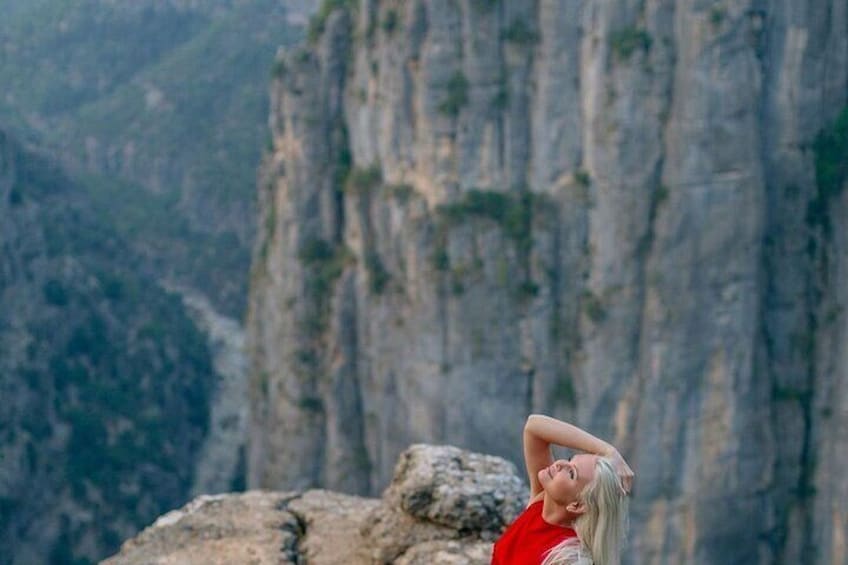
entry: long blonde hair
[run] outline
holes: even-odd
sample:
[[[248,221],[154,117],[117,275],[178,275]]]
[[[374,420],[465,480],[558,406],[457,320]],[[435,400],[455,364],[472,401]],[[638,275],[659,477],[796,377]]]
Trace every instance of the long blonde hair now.
[[[586,510],[574,523],[573,527],[577,534],[577,538],[571,537],[553,548],[547,554],[541,565],[616,565],[620,563],[622,549],[628,526],[628,512],[629,502],[612,461],[605,458],[599,458],[595,467],[595,476],[579,495],[579,500],[585,504]]]

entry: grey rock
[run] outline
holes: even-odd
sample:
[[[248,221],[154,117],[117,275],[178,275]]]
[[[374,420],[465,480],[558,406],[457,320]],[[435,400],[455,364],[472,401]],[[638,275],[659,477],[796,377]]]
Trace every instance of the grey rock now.
[[[415,518],[428,521],[463,532],[476,533],[485,537],[496,535],[521,512],[527,502],[527,488],[518,476],[514,465],[501,458],[471,453],[452,446],[434,447],[419,444],[412,446],[402,454],[396,467],[393,481],[383,497],[389,507],[401,510]]]
[[[314,47],[282,56],[290,72],[272,86],[273,152],[267,154],[260,197],[263,231],[256,246],[247,329],[254,377],[249,467],[250,485],[279,488],[308,484],[370,495],[388,485],[397,456],[410,444],[422,441],[448,443],[521,461],[521,428],[528,413],[541,412],[571,420],[619,446],[638,474],[629,560],[640,563],[845,563],[848,514],[844,465],[845,394],[844,235],[836,233],[846,215],[845,191],[823,192],[817,183],[814,144],[819,132],[831,127],[848,100],[848,17],[844,4],[833,0],[794,2],[579,1],[500,2],[412,0],[403,3],[363,2],[349,16],[337,11]],[[304,261],[300,245],[317,237],[328,243],[333,261]],[[396,27],[381,25],[394,10]]]
[[[443,565],[487,565],[491,563],[492,544],[484,542],[465,544],[454,541],[439,541],[435,542],[425,542],[411,548],[394,563],[398,565],[429,565],[436,563]]]
[[[297,564],[302,562],[298,550],[298,542],[303,528],[297,517],[286,509],[286,504],[295,494],[254,491],[240,494],[203,495],[193,500],[184,507],[165,514],[134,538],[124,543],[120,553],[101,562],[104,565],[137,565],[218,564],[249,563],[259,565]]]
[[[512,465],[503,459],[464,451],[454,447],[418,445],[404,453],[397,467],[398,472],[382,499],[369,499],[323,490],[287,493],[261,491],[198,497],[182,508],[163,515],[137,536],[123,544],[120,553],[102,562],[107,565],[238,563],[335,565],[343,563],[355,565],[445,563],[482,564],[490,561],[492,543],[486,539],[499,532],[520,508],[518,489],[520,482]],[[425,476],[430,476],[428,489],[452,494],[442,503],[437,495],[429,505],[415,506],[413,514],[398,506],[401,501],[413,499],[420,495]],[[493,506],[484,517],[471,502],[492,493],[494,498],[517,501],[513,504]],[[472,480],[475,476],[488,487],[482,488]]]

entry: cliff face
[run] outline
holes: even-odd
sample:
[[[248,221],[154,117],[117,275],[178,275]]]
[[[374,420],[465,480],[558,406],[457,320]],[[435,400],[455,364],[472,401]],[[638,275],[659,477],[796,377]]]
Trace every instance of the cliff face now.
[[[296,488],[317,485],[359,493],[375,492],[389,481],[392,462],[408,443],[422,440],[451,443],[520,460],[520,429],[528,412],[541,411],[572,419],[620,446],[639,474],[632,514],[634,562],[846,562],[848,483],[844,475],[847,436],[845,332],[846,202],[844,187],[848,118],[838,119],[848,93],[848,17],[844,3],[834,1],[766,2],[507,0],[330,2],[312,23],[313,44],[280,58],[272,91],[273,151],[267,155],[260,184],[260,219],[249,307],[252,418],[248,468],[250,486]]]

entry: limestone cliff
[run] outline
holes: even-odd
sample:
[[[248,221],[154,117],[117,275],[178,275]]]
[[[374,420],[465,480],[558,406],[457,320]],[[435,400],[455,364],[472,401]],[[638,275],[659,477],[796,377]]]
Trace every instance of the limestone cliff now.
[[[848,377],[845,354],[846,174],[848,117],[839,118],[848,94],[848,6],[835,0],[767,1],[383,0],[328,2],[311,24],[311,45],[281,55],[272,89],[273,149],[266,157],[260,184],[260,233],[254,252],[248,338],[252,361],[249,486],[297,489],[317,485],[357,493],[373,493],[387,484],[395,457],[411,441],[447,442],[520,460],[520,428],[528,412],[541,411],[572,419],[620,446],[639,474],[632,513],[634,563],[844,563],[848,558],[848,482],[845,478]]]

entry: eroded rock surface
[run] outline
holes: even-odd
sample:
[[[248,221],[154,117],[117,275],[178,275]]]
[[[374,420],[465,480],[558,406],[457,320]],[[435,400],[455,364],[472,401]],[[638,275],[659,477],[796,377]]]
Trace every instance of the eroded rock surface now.
[[[139,535],[125,543],[119,554],[104,561],[103,565],[251,564],[370,565],[394,563],[412,565],[439,563],[488,565],[491,553],[491,541],[523,508],[528,493],[512,464],[500,458],[473,453],[448,446],[415,445],[401,455],[393,481],[381,499],[357,497],[324,490],[285,493],[262,491],[198,497],[184,507],[164,515]]]

